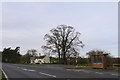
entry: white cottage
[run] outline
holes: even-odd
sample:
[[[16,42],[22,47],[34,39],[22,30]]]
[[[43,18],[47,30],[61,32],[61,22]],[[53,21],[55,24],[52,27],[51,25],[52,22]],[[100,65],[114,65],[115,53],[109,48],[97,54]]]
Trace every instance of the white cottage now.
[[[50,58],[48,56],[44,55],[45,56],[40,56],[32,57],[30,58],[30,62],[33,64],[39,64],[46,63],[50,63]]]

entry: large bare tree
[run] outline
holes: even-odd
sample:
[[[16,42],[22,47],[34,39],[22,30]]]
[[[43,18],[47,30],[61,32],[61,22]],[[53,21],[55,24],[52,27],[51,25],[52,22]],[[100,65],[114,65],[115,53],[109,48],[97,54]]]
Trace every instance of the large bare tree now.
[[[67,57],[74,56],[72,55],[77,56],[79,53],[80,47],[83,47],[84,45],[80,39],[80,33],[75,31],[75,30],[72,26],[62,25],[58,25],[57,28],[54,28],[50,30],[50,34],[46,34],[44,37],[44,38],[47,42],[47,44],[41,47],[46,51],[47,50],[49,50],[50,53],[54,53],[58,55],[59,61],[60,63],[61,58],[65,64],[67,61]]]

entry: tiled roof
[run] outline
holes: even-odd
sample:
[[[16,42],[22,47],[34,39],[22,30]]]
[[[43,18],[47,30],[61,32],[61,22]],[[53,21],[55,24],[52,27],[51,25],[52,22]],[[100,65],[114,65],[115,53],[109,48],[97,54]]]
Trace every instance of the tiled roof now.
[[[33,59],[43,59],[46,55],[42,56],[37,56],[30,58]]]

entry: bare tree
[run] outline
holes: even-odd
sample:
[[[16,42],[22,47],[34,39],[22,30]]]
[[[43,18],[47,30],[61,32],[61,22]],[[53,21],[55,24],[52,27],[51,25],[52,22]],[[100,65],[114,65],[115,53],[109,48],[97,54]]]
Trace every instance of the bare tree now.
[[[44,37],[44,38],[47,42],[48,43],[44,46],[41,47],[45,50],[50,50],[48,51],[56,54],[57,54],[59,58],[59,63],[60,61],[61,58],[64,62],[65,63],[67,62],[66,58],[72,56],[70,55],[75,55],[79,53],[80,46],[81,47],[85,46],[84,45],[80,39],[79,40],[80,34],[79,32],[75,32],[75,30],[72,26],[62,25],[58,25],[58,27],[51,30],[50,31],[51,33],[50,34],[46,34]]]
[[[35,49],[30,49],[32,50],[28,50],[27,53],[28,54],[30,54],[32,56],[37,56],[37,50]]]
[[[111,54],[106,52],[107,51],[101,50],[92,50],[86,53],[86,54],[90,56],[90,55],[103,54]]]

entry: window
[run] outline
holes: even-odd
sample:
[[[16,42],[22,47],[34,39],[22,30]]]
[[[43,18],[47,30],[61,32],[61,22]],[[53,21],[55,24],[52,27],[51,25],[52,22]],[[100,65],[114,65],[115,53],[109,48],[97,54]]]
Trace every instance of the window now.
[[[104,56],[97,56],[98,58],[97,59],[97,63],[102,63],[102,57]]]
[[[92,57],[93,63],[102,63],[102,60],[103,56],[94,56]]]

